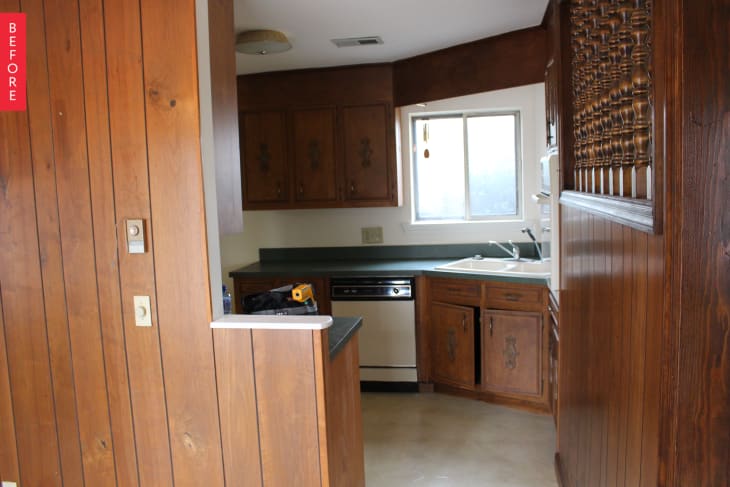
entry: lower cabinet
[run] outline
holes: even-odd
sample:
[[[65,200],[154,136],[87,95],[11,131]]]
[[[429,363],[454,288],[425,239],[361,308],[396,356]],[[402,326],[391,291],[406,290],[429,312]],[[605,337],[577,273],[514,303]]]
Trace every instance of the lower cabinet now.
[[[463,388],[473,388],[475,384],[475,332],[474,309],[469,307],[437,302],[432,302],[431,307],[431,331],[432,375],[435,381]]]
[[[485,390],[498,393],[538,396],[542,395],[542,314],[535,312],[508,311],[487,309],[482,312],[481,334],[482,340],[482,385]]]
[[[544,285],[470,279],[437,277],[429,280],[428,333],[430,356],[430,377],[436,389],[447,391],[457,389],[468,391],[469,395],[487,401],[545,411],[550,411],[552,390],[548,390],[550,369],[548,291]]]

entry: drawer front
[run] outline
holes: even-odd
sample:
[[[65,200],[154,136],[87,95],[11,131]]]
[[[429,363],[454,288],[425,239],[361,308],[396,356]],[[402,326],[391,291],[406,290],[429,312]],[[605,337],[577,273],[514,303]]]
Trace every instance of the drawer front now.
[[[431,301],[440,301],[459,304],[465,304],[479,307],[481,295],[481,281],[474,281],[458,279],[445,279],[439,278],[430,280],[430,297]]]
[[[526,307],[531,309],[536,308],[541,309],[543,302],[543,297],[544,291],[539,288],[534,288],[525,286],[518,288],[496,287],[489,286],[486,291],[486,298],[487,306],[491,308],[502,309],[513,309],[516,307],[522,309]]]

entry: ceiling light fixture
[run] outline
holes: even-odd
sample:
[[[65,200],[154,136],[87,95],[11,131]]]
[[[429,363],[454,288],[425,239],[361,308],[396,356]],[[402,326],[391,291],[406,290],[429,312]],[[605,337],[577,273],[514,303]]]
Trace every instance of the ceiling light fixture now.
[[[252,30],[242,32],[236,36],[236,50],[241,53],[249,54],[264,55],[283,52],[289,50],[292,46],[287,37],[282,32],[273,30]]]

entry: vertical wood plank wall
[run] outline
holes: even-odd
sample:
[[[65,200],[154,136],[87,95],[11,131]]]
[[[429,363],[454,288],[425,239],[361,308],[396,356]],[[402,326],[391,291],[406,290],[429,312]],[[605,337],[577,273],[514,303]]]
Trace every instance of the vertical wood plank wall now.
[[[24,486],[224,486],[224,473],[210,309],[198,107],[195,0],[0,0],[0,12],[25,11],[28,25],[28,111],[0,113],[0,480],[18,482]],[[124,220],[138,217],[146,220],[147,252],[139,256],[127,254]],[[132,296],[145,294],[151,298],[153,327],[135,327]]]
[[[657,458],[660,357],[659,337],[662,329],[663,283],[663,239],[589,214],[581,210],[563,206],[561,210],[562,288],[560,299],[560,428],[558,441],[559,461],[566,486],[657,486]]]

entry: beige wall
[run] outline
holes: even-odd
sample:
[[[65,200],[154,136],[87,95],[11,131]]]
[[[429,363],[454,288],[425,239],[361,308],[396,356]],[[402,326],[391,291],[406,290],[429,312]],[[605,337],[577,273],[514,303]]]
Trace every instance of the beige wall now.
[[[227,276],[229,271],[258,260],[258,249],[263,247],[361,246],[361,226],[383,226],[384,245],[398,245],[484,242],[491,239],[525,241],[519,230],[526,224],[536,225],[539,217],[537,207],[530,199],[530,195],[536,191],[539,162],[545,143],[545,128],[544,85],[540,83],[520,87],[432,102],[425,107],[408,106],[401,109],[401,123],[404,128],[402,146],[403,206],[394,208],[367,208],[267,211],[244,211],[244,233],[221,236],[221,254],[224,282],[231,283]],[[521,196],[525,218],[519,221],[450,225],[446,232],[443,225],[411,225],[410,143],[409,116],[422,111],[429,112],[467,110],[484,110],[518,109],[522,112],[523,188]]]

